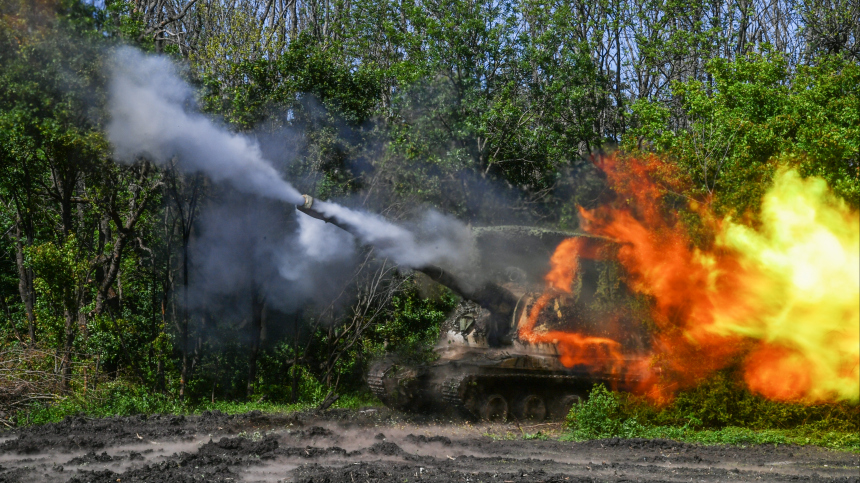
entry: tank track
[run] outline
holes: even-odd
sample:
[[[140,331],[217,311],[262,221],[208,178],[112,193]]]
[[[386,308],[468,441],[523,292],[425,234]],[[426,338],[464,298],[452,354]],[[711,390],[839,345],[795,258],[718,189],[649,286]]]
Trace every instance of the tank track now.
[[[376,364],[368,374],[367,379],[368,385],[373,395],[377,397],[382,402],[387,404],[388,399],[384,385],[385,374],[389,371],[394,364],[392,361],[389,361]]]
[[[466,402],[463,398],[465,391],[461,391],[462,386],[473,380],[474,376],[466,375],[460,375],[445,379],[442,384],[442,398],[445,403],[456,412],[462,415],[466,415],[471,414]]]
[[[444,402],[450,407],[464,415],[478,415],[468,407],[468,401],[463,398],[469,395],[469,391],[463,388],[463,384],[476,383],[478,387],[508,379],[512,380],[522,378],[533,380],[537,379],[576,382],[584,381],[593,382],[601,382],[622,381],[621,377],[606,377],[596,378],[592,376],[576,375],[515,373],[511,374],[493,374],[463,375],[446,378],[441,387]]]
[[[624,377],[605,375],[598,377],[586,374],[535,374],[531,371],[494,374],[466,372],[460,374],[452,375],[423,387],[423,395],[409,397],[409,402],[399,402],[397,395],[388,394],[391,384],[389,372],[398,364],[393,360],[383,360],[373,365],[367,375],[367,382],[371,391],[383,404],[394,409],[417,409],[426,405],[432,400],[442,404],[445,409],[461,416],[476,416],[481,398],[489,387],[504,388],[519,388],[522,381],[529,382],[545,381],[574,386],[583,383],[602,383],[611,384],[616,383],[625,384]],[[516,389],[497,391],[509,398],[517,395]]]

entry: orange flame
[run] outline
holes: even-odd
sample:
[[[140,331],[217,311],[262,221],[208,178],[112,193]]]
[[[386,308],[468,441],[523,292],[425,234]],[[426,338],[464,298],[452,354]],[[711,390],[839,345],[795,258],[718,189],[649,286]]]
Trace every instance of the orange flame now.
[[[714,237],[707,249],[698,248],[676,212],[667,211],[662,200],[668,191],[682,192],[679,173],[656,157],[634,159],[611,156],[597,161],[617,196],[613,203],[590,211],[579,208],[586,232],[615,240],[618,245],[616,258],[626,271],[627,282],[633,291],[648,296],[654,328],[651,357],[636,367],[626,367],[644,378],[640,390],[656,401],[667,401],[677,389],[687,388],[730,363],[743,361],[744,379],[749,389],[773,400],[860,400],[860,308],[860,274],[855,273],[860,245],[860,225],[855,212],[830,199],[823,180],[804,181],[790,172],[781,172],[773,189],[764,197],[762,227],[754,230],[727,219],[719,220],[702,205],[690,204]],[[532,343],[555,343],[563,365],[616,370],[634,364],[615,340],[559,331],[542,331],[534,329],[539,315],[553,297],[570,292],[580,258],[596,258],[587,241],[579,238],[565,240],[552,256],[546,291],[529,311],[528,323],[520,329],[520,338]],[[649,374],[647,366],[660,369]]]
[[[785,401],[798,400],[810,391],[811,383],[810,376],[802,357],[790,350],[783,348],[764,345],[749,356],[746,361],[745,368],[745,382],[752,391],[759,393],[770,399]]]
[[[549,288],[538,298],[529,311],[527,323],[520,327],[519,336],[521,340],[535,344],[546,343],[555,345],[558,351],[560,363],[569,368],[583,366],[592,371],[599,371],[618,376],[628,364],[619,342],[603,337],[596,337],[558,330],[539,331],[535,329],[539,317],[549,302],[562,293],[570,293],[572,284],[578,268],[580,257],[596,258],[595,248],[590,246],[585,238],[571,238],[562,241],[551,258],[551,269],[545,277]]]
[[[582,252],[584,243],[582,239],[578,238],[570,238],[563,241],[559,244],[550,260],[552,268],[545,277],[549,287],[563,292],[570,293],[572,283],[578,267],[579,255]]]
[[[691,386],[714,371],[727,365],[740,348],[739,339],[714,335],[707,329],[715,324],[714,313],[716,307],[736,306],[737,277],[743,270],[727,252],[704,253],[696,249],[676,214],[661,212],[659,203],[664,193],[652,178],[665,173],[666,165],[656,158],[634,159],[622,164],[620,159],[614,156],[601,159],[598,165],[607,175],[610,183],[624,202],[623,206],[605,206],[592,211],[580,209],[586,231],[619,241],[618,261],[625,267],[631,288],[652,298],[651,316],[656,327],[653,362],[661,367],[662,386],[650,389],[649,394],[658,399],[668,398],[675,390]]]

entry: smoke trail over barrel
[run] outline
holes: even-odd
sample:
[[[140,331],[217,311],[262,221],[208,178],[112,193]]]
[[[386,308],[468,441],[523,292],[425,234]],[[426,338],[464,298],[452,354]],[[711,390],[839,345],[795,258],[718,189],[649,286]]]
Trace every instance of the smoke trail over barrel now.
[[[358,238],[362,243],[374,246],[382,256],[389,258],[399,265],[412,268],[418,268],[432,264],[450,268],[461,268],[468,264],[472,242],[471,230],[467,226],[455,219],[432,210],[426,211],[411,230],[391,223],[380,216],[347,208],[334,203],[315,201],[314,208],[328,217],[349,228],[349,232]]]
[[[111,118],[107,132],[117,160],[131,163],[142,157],[159,164],[165,164],[175,159],[179,168],[187,172],[201,172],[217,183],[227,183],[242,192],[252,196],[261,196],[297,205],[305,202],[299,192],[283,178],[271,163],[263,157],[259,143],[247,136],[231,132],[193,109],[193,88],[181,79],[174,63],[164,57],[147,55],[133,48],[119,48],[113,56],[108,103]],[[362,243],[374,246],[381,256],[389,258],[402,266],[414,268],[433,263],[449,268],[460,268],[468,262],[472,246],[470,229],[459,221],[429,209],[407,228],[392,223],[376,215],[352,209],[330,202],[318,202],[316,207],[338,221]],[[305,220],[299,223],[298,242],[304,252],[300,257],[284,255],[279,262],[283,278],[294,280],[314,277],[308,261],[329,262],[329,251],[344,255],[353,251],[355,245],[341,236],[320,236],[322,232],[315,223]],[[319,239],[327,248],[327,252],[314,248],[320,242],[308,242],[312,238]],[[289,252],[286,245],[293,245],[296,240],[285,240],[283,253]]]
[[[141,155],[161,165],[176,157],[182,170],[192,172],[203,172],[215,182],[226,181],[238,190],[295,204],[303,202],[300,193],[281,177],[277,170],[264,158],[257,142],[247,136],[229,132],[201,114],[185,108],[192,103],[193,89],[178,76],[174,64],[166,58],[146,55],[132,48],[120,48],[114,53],[108,103],[111,120],[106,130],[118,161],[132,162]]]

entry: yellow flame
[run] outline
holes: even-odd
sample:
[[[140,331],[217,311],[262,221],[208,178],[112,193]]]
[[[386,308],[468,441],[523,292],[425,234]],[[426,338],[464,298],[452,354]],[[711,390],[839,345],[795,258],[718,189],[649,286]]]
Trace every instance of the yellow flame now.
[[[761,226],[757,229],[727,221],[719,239],[721,246],[740,252],[740,260],[747,273],[743,278],[741,303],[733,307],[718,307],[713,330],[723,335],[734,334],[755,338],[772,348],[785,349],[786,356],[761,369],[760,359],[752,370],[761,371],[756,380],[763,384],[790,384],[798,381],[777,381],[778,377],[801,379],[795,372],[779,371],[781,367],[803,368],[805,381],[801,396],[809,400],[841,399],[856,402],[860,399],[860,216],[841,200],[831,195],[824,180],[817,178],[802,179],[795,170],[781,170],[777,175],[774,186],[763,198]]]

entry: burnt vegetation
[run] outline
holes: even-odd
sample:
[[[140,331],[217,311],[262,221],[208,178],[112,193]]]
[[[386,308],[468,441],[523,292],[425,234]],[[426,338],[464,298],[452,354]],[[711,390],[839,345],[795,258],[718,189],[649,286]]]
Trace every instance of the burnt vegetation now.
[[[316,198],[341,200],[395,220],[410,218],[418,206],[432,206],[475,226],[520,224],[563,230],[578,229],[577,206],[591,208],[613,196],[589,156],[599,152],[656,153],[670,159],[685,191],[667,195],[667,210],[682,210],[689,199],[711,202],[717,212],[755,220],[757,206],[780,161],[822,179],[853,208],[860,205],[860,5],[854,0],[784,0],[661,2],[621,0],[539,2],[528,0],[105,0],[101,5],[75,0],[0,0],[0,425],[52,422],[76,411],[104,415],[186,411],[231,402],[324,405],[367,399],[365,375],[372,361],[392,352],[417,361],[425,360],[458,296],[361,248],[346,264],[317,267],[325,280],[308,286],[282,278],[276,248],[295,230],[294,207],[239,193],[202,175],[184,173],[174,165],[156,166],[143,156],[136,164],[116,164],[106,133],[107,62],[113,49],[124,44],[169,57],[186,66],[181,75],[196,88],[196,106],[231,130],[252,136],[286,179]],[[572,423],[582,437],[641,435],[635,424],[715,429],[734,426],[792,428],[810,424],[821,430],[857,431],[856,405],[797,406],[763,401],[732,382],[730,372],[681,396],[670,411],[661,412],[624,396],[604,408],[586,408]],[[593,420],[618,430],[605,435],[584,419],[591,411]],[[693,213],[683,213],[693,233],[702,228]]]

